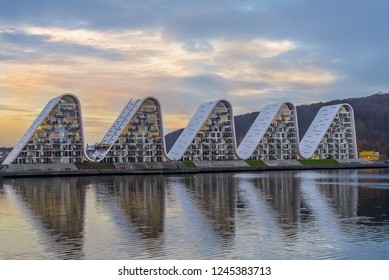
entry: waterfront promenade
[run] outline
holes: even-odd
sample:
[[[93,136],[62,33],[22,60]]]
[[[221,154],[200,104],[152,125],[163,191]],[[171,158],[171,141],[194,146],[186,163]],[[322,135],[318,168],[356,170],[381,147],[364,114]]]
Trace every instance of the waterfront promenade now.
[[[209,172],[227,172],[250,171],[268,171],[291,170],[307,170],[330,169],[349,169],[372,168],[388,168],[389,164],[383,163],[374,163],[361,159],[353,160],[314,160],[306,161],[302,160],[274,161],[245,161],[241,160],[227,161],[223,161],[171,162],[139,163],[87,163],[65,164],[24,164],[5,166],[1,169],[1,174],[2,178],[22,177],[63,176],[103,175],[170,174],[202,173]]]

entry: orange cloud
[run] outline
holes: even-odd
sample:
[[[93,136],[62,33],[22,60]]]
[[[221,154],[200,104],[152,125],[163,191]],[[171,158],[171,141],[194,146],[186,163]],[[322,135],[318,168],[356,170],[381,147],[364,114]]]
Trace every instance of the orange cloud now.
[[[191,117],[191,115],[188,119],[188,116],[183,114],[172,114],[166,113],[168,114],[164,114],[163,117],[164,127],[165,133],[168,133],[174,131],[178,129],[185,128],[189,121]]]
[[[270,66],[260,67],[260,60],[274,58],[297,47],[294,42],[286,40],[272,40],[258,39],[242,41],[229,41],[222,39],[209,40],[201,45],[199,51],[189,48],[182,42],[177,42],[163,36],[161,30],[126,30],[119,32],[90,31],[85,29],[75,30],[60,28],[31,27],[24,27],[24,33],[36,35],[46,35],[49,44],[59,43],[93,47],[93,49],[112,50],[122,55],[121,59],[112,59],[97,55],[86,55],[82,52],[71,55],[59,51],[44,53],[38,58],[32,58],[27,61],[7,61],[2,64],[3,72],[0,77],[0,97],[3,106],[30,111],[30,115],[18,119],[0,112],[2,128],[8,139],[3,143],[15,144],[17,136],[22,134],[50,99],[67,91],[75,94],[81,99],[87,142],[92,143],[99,141],[131,98],[140,98],[151,95],[160,98],[163,110],[164,125],[167,131],[185,127],[195,110],[205,100],[199,100],[195,95],[199,93],[197,88],[188,88],[184,82],[186,78],[205,74],[218,75],[227,86],[208,98],[224,98],[228,95],[233,97],[258,96],[271,93],[272,89],[278,89],[291,86],[307,85],[319,87],[332,83],[335,79],[333,74],[323,69],[291,66],[285,69],[274,68]],[[254,83],[262,82],[270,86],[265,89],[256,89]],[[178,98],[178,92],[183,92],[189,96]],[[207,87],[201,98],[207,98]],[[171,100],[175,102],[163,102],[163,98]],[[194,81],[190,86],[196,86]],[[200,83],[199,88],[203,90]]]

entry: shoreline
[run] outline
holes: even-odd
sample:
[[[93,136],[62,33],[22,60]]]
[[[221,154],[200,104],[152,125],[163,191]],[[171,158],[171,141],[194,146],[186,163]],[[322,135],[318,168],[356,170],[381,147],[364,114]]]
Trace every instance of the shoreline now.
[[[160,163],[126,164],[112,164],[109,169],[105,167],[101,168],[88,168],[78,167],[73,164],[52,164],[30,165],[23,165],[2,167],[0,174],[0,180],[7,178],[49,177],[91,176],[98,176],[105,175],[109,176],[116,175],[150,175],[173,174],[189,174],[206,173],[229,172],[249,172],[272,171],[314,170],[361,169],[366,169],[389,168],[389,163],[367,163],[353,162],[333,164],[318,164],[306,165],[289,163],[285,164],[280,163],[272,165],[256,166],[251,166],[242,161],[234,161],[232,162],[221,162],[195,163],[199,166],[193,166],[189,167],[181,162],[176,163],[164,162]]]

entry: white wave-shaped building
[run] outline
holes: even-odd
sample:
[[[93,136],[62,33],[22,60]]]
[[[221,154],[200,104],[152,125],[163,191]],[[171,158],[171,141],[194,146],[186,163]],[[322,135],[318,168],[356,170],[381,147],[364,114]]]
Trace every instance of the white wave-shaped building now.
[[[85,158],[85,148],[81,109],[79,98],[72,94],[64,94],[55,98],[51,99],[7,157],[1,165],[18,164],[35,164],[58,163],[71,163],[82,162]]]
[[[298,133],[297,112],[295,106],[289,102],[277,103],[264,106],[240,144],[237,150],[237,154],[240,159],[263,160],[283,160],[298,159],[298,144],[299,140]]]
[[[339,104],[335,105],[325,106],[320,109],[304,136],[300,143],[300,156],[307,159],[312,157],[319,158],[344,159],[353,159],[358,157],[357,150],[356,133],[353,108],[348,104]]]
[[[96,147],[95,152],[88,158],[92,161],[98,162],[102,161],[107,162],[123,163],[130,162],[160,162],[166,160],[161,109],[159,101],[153,97],[145,97],[147,98],[130,100],[100,143]]]
[[[80,102],[74,94],[65,94],[51,99],[2,164],[6,165],[15,164],[74,163],[85,161],[123,163],[176,161],[211,161],[254,160],[290,160],[316,158],[337,159],[357,159],[356,135],[353,108],[348,104],[340,104],[322,107],[300,142],[296,107],[290,102],[271,104],[263,107],[238,147],[236,138],[232,105],[226,100],[218,100],[201,104],[170,150],[166,153],[162,115],[160,102],[154,97],[130,100],[100,143],[96,145],[91,153],[86,154]]]
[[[182,132],[168,153],[169,160],[198,161],[196,160],[213,161],[232,160],[236,159],[236,142],[232,109],[231,104],[225,100],[218,100],[201,104],[186,127]]]

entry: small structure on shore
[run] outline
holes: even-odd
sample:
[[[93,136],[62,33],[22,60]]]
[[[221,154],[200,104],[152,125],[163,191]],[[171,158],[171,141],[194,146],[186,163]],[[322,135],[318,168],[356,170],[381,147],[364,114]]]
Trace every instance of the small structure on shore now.
[[[363,151],[359,153],[359,158],[362,158],[372,162],[379,161],[380,159],[380,153],[375,151]]]

